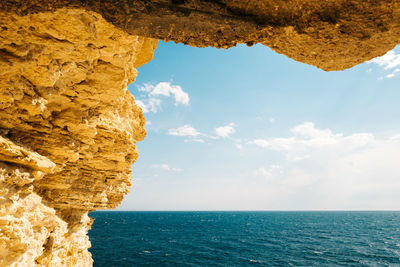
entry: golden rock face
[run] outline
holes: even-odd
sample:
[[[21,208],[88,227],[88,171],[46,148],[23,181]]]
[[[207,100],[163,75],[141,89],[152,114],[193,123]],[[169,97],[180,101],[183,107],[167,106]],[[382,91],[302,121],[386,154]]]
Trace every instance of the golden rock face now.
[[[41,13],[24,16],[0,14],[0,253],[0,266],[30,266],[34,265],[55,266],[89,266],[93,263],[90,254],[87,250],[90,245],[87,235],[91,222],[87,211],[116,207],[129,190],[131,183],[131,166],[137,157],[136,142],[145,138],[144,115],[127,89],[128,84],[134,81],[137,74],[136,68],[150,60],[158,40],[130,35],[108,23],[97,14],[77,9],[61,10],[51,13]]]

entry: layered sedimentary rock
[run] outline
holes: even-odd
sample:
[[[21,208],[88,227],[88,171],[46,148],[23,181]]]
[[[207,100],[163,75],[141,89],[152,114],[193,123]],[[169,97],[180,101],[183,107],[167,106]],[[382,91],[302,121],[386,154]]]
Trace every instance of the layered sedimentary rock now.
[[[231,0],[210,1],[206,0],[54,0],[50,1],[28,0],[1,0],[0,5],[0,266],[89,266],[93,263],[87,248],[91,245],[86,234],[91,224],[88,211],[116,207],[128,191],[131,183],[131,165],[137,158],[136,143],[145,137],[143,113],[127,90],[127,85],[135,79],[138,67],[151,59],[158,39],[169,40],[200,47],[211,46],[226,49],[240,43],[250,45],[261,43],[296,60],[314,65],[325,70],[342,70],[383,54],[400,42],[400,2],[389,0],[250,0],[243,1]]]
[[[0,9],[21,14],[26,14],[45,11],[53,11],[63,7],[82,8],[99,13],[109,22],[131,34],[165,40],[169,40],[200,47],[210,46],[228,48],[240,43],[251,45],[261,43],[296,60],[327,70],[341,70],[352,67],[365,61],[384,54],[400,42],[400,2],[391,0],[220,0],[216,1],[204,0],[60,0],[47,1],[30,0],[2,0],[0,4]]]
[[[87,248],[91,246],[87,236],[92,220],[87,216],[88,211],[116,207],[129,190],[131,183],[131,165],[137,159],[136,142],[142,140],[145,135],[143,114],[126,88],[137,76],[136,68],[151,59],[157,40],[130,35],[108,23],[98,14],[81,10],[60,10],[51,13],[42,13],[23,16],[0,13],[0,227],[0,266],[91,266],[92,260]]]

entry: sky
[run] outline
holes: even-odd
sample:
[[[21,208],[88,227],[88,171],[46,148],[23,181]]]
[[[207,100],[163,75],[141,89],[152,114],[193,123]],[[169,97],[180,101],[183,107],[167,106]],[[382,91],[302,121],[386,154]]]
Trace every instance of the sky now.
[[[196,48],[173,43],[160,42],[155,52],[154,59],[138,69],[139,73],[136,82],[128,87],[145,114],[147,137],[138,144],[139,157],[133,168],[131,191],[124,199],[118,210],[398,210],[400,201],[400,46],[383,56],[344,71],[326,72],[312,66],[297,62],[262,45],[250,47],[242,45],[226,50],[211,48]]]

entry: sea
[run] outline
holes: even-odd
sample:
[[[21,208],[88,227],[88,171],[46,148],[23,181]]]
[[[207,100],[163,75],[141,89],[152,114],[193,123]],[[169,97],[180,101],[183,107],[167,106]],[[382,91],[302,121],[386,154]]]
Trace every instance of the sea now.
[[[100,211],[89,213],[95,220],[89,234],[92,245],[90,249],[94,260],[94,267],[125,266],[400,266],[400,212],[375,212],[371,211],[353,212],[336,211],[310,212],[254,212],[248,211],[230,212],[134,212]]]

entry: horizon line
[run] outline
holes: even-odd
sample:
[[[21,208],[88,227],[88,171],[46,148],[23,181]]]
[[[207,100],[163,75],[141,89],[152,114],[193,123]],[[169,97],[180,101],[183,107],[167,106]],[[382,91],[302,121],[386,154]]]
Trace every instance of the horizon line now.
[[[89,211],[92,212],[400,212],[400,208],[399,210],[390,209],[384,210],[386,209],[380,210],[347,210],[333,209],[321,210],[317,209],[313,210],[123,210],[107,209],[105,210],[99,210]]]

